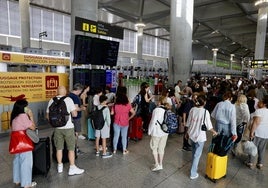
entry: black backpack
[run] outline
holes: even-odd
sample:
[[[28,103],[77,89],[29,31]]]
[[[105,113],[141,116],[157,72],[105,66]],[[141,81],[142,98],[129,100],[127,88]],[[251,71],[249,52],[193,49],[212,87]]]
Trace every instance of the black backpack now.
[[[65,105],[64,99],[67,97],[65,96],[58,99],[57,97],[55,97],[53,99],[53,103],[50,105],[49,110],[49,123],[50,123],[52,127],[62,127],[66,125],[69,119],[69,115],[70,115],[67,110],[66,103]]]
[[[100,109],[96,108],[94,111],[89,114],[89,118],[91,119],[92,127],[97,130],[101,130],[103,127],[105,123],[105,122],[102,111],[103,111],[104,108],[107,108],[105,106]]]

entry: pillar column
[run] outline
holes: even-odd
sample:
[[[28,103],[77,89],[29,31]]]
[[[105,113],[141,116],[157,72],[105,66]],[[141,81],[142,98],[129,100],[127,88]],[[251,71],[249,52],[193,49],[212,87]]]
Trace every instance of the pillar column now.
[[[73,75],[72,66],[74,47],[74,42],[75,36],[76,34],[85,35],[85,33],[84,32],[76,31],[75,28],[75,17],[78,17],[90,20],[97,21],[98,21],[98,0],[71,0],[71,38],[70,45],[71,43],[70,63],[70,76],[69,83],[70,91],[73,87]],[[82,123],[81,129],[81,133],[83,134],[87,134],[87,122],[86,113],[82,111],[81,125]],[[92,36],[96,37],[96,35],[86,33],[87,36]],[[63,68],[58,66],[57,67],[57,73],[61,69]]]
[[[256,37],[255,50],[255,54],[254,58],[257,59],[262,59],[264,58],[265,46],[266,34],[267,20],[268,4],[266,3],[260,3],[262,4],[257,4],[259,8],[258,13],[258,19],[257,26]]]
[[[258,14],[258,18],[256,35],[255,52],[254,59],[264,59],[265,46],[266,34],[267,20],[268,4],[267,2],[258,0],[258,1],[255,2],[255,6],[259,7]],[[258,69],[254,72],[256,72],[256,78],[257,80],[261,80],[262,78],[262,69]]]
[[[190,76],[190,70],[192,58],[192,41],[193,19],[193,12],[194,0],[171,0],[171,6],[170,35],[170,47],[169,52],[170,50],[169,59],[169,84],[173,84],[177,82],[177,80],[181,80],[185,83]]]
[[[230,54],[230,70],[232,70],[234,58],[235,54]]]
[[[77,34],[84,35],[85,33],[80,31],[76,31],[75,28],[75,17],[78,17],[90,20],[97,21],[98,21],[98,0],[72,0],[71,3],[71,37],[70,42],[71,46],[70,61],[70,84],[69,82],[70,89],[72,89],[73,83],[73,78],[72,63],[73,59],[74,43],[75,35]],[[93,37],[93,34],[91,34],[87,33],[88,36],[92,35]]]
[[[213,53],[213,65],[216,69],[217,65],[217,55],[218,49],[216,48],[214,48],[212,49]]]
[[[144,59],[142,58],[143,50],[143,30],[145,26],[146,25],[142,23],[138,23],[134,26],[137,28],[137,58],[138,60],[140,59]]]
[[[19,0],[19,8],[20,14],[21,32],[21,46],[22,50],[23,48],[30,47],[30,15],[29,17],[30,5],[29,0]]]

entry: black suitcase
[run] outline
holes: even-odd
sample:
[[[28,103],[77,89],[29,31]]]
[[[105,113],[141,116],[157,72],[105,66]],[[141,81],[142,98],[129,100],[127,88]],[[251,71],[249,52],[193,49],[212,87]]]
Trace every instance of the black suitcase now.
[[[37,175],[41,174],[47,176],[48,173],[50,168],[51,163],[50,156],[50,138],[48,137],[44,138],[40,138],[39,142],[35,144],[35,146],[33,152],[33,169],[32,171],[33,175]]]
[[[66,163],[69,162],[68,153],[66,142],[64,144],[64,148],[62,152],[63,152],[62,157],[62,163]],[[56,153],[56,149],[54,141],[54,134],[53,132],[51,140],[52,144],[52,157],[57,163]],[[74,150],[75,154],[75,160],[77,157],[77,147],[75,147],[75,152]]]

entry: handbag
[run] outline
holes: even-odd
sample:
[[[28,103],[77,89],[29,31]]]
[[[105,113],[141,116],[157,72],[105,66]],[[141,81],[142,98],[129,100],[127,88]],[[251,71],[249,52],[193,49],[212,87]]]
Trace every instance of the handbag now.
[[[205,111],[202,125],[201,126],[201,130],[203,131],[207,131],[207,128],[205,122],[206,112],[206,108]]]
[[[258,151],[257,148],[257,147],[254,143],[253,141],[242,141],[242,149],[245,154],[253,156],[256,156]]]
[[[24,152],[31,151],[34,149],[34,145],[31,139],[27,136],[26,131],[27,130],[24,130],[20,131],[12,131],[10,137],[9,150],[10,154],[16,154]]]
[[[39,137],[36,131],[36,130],[27,129],[26,132],[27,136],[35,143],[38,143],[39,141]]]

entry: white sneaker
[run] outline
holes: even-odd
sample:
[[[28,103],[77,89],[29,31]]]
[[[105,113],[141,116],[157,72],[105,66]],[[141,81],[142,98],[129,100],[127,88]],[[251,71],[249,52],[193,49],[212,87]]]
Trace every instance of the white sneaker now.
[[[69,175],[76,175],[83,174],[84,173],[84,169],[81,169],[79,168],[74,165],[74,166],[69,168],[68,176]]]
[[[82,140],[86,139],[86,137],[82,135],[79,135],[78,138],[80,139],[84,139]]]
[[[63,171],[63,164],[61,163],[60,165],[59,163],[57,167],[58,173],[62,173]]]
[[[199,176],[198,172],[196,176],[190,176],[190,179],[193,180],[198,178]]]
[[[31,187],[33,187],[37,186],[37,184],[34,180],[31,184]]]
[[[163,168],[161,164],[161,166],[158,164],[157,164],[153,166],[151,170],[154,171],[162,170]]]

